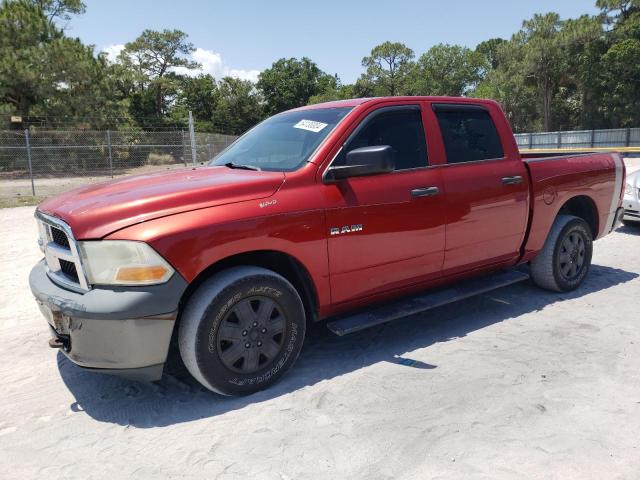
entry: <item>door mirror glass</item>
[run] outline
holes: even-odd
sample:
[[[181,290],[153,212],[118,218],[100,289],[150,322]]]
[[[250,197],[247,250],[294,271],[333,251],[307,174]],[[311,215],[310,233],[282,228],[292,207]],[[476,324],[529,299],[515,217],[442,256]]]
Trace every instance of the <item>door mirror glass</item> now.
[[[333,166],[328,169],[325,173],[324,178],[325,183],[330,183],[352,177],[366,176],[390,172],[395,169],[395,164],[394,153],[392,147],[388,145],[379,145],[375,146],[368,146],[359,148],[349,151],[346,155],[345,165]]]

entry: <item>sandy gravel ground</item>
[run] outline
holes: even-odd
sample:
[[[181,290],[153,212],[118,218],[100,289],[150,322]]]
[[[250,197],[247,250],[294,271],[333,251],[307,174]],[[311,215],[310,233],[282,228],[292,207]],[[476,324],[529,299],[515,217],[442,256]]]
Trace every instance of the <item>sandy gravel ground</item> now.
[[[49,334],[27,287],[27,273],[39,256],[31,207],[0,210],[0,251],[2,256],[0,314],[0,478],[219,478],[300,479],[315,478],[398,479],[452,478],[631,479],[640,476],[640,230],[624,228],[595,244],[594,267],[580,291],[565,295],[543,292],[525,282],[421,315],[345,338],[334,337],[322,327],[312,330],[297,366],[275,388],[246,398],[229,400],[203,390],[193,381],[180,374],[167,375],[157,384],[141,384],[81,371],[45,345]]]

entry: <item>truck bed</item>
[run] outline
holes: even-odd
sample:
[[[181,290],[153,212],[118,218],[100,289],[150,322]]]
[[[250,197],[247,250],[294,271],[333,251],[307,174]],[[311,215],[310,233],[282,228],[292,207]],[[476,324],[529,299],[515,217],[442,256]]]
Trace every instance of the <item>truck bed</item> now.
[[[523,160],[530,175],[532,196],[529,229],[523,251],[523,260],[528,260],[541,249],[551,226],[561,207],[571,200],[572,208],[584,208],[593,207],[593,211],[597,212],[590,223],[594,240],[610,232],[613,226],[617,207],[624,182],[625,169],[622,159],[618,153],[590,153],[539,157],[523,155]]]

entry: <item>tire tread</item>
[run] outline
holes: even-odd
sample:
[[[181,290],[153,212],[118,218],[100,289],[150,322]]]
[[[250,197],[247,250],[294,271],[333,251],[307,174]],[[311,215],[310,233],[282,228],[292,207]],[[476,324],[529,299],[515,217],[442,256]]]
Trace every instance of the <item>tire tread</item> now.
[[[222,395],[230,395],[210,383],[203,374],[197,360],[197,335],[201,320],[206,314],[209,307],[214,299],[235,283],[249,276],[263,276],[274,277],[290,286],[295,293],[295,289],[287,279],[272,271],[261,267],[249,266],[237,266],[217,273],[200,285],[186,305],[179,324],[178,345],[181,357],[189,373],[200,383],[207,388]]]
[[[554,255],[556,247],[563,229],[570,223],[577,220],[584,223],[584,221],[578,217],[571,215],[558,215],[552,226],[542,249],[536,257],[530,262],[531,274],[531,278],[536,285],[544,289],[552,291],[561,292],[566,291],[559,284],[555,275],[555,268]]]

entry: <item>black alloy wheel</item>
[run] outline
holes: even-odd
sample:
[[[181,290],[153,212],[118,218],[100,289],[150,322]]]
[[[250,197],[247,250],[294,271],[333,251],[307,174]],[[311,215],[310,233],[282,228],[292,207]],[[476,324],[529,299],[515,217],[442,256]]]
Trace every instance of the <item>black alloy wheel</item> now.
[[[570,230],[562,241],[559,252],[557,256],[558,270],[564,279],[571,282],[580,276],[585,265],[586,247],[587,240],[583,235],[582,231],[578,230]]]
[[[262,296],[252,296],[240,300],[232,307],[221,323],[218,332],[217,345],[218,353],[222,362],[229,370],[242,374],[252,374],[263,368],[267,367],[277,358],[283,348],[287,322],[286,318],[278,304],[270,298]]]

